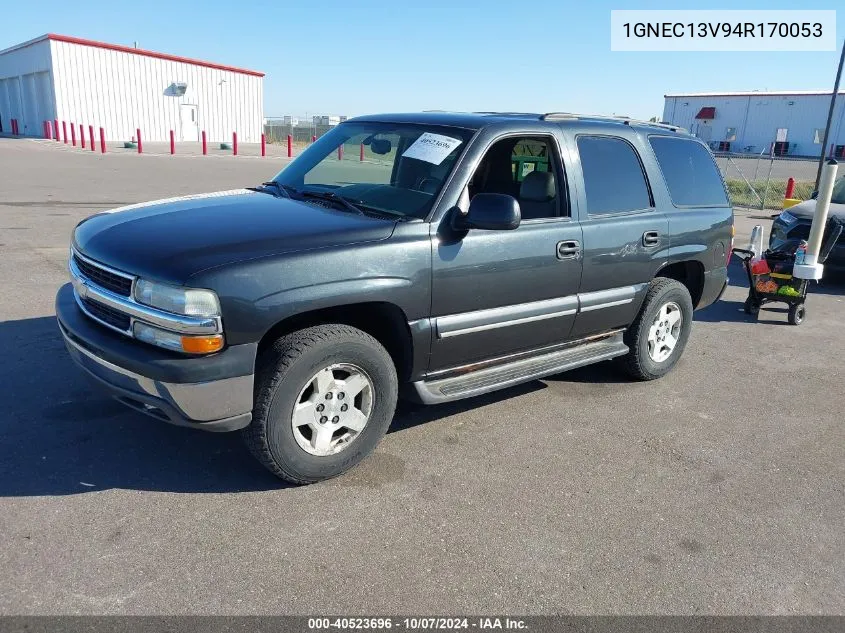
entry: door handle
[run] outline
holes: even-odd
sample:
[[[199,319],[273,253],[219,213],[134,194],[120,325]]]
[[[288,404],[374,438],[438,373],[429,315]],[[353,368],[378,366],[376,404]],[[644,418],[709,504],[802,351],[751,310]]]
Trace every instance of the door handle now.
[[[642,238],[642,242],[644,246],[655,246],[659,244],[660,240],[659,236],[659,232],[653,230],[644,232]]]
[[[558,242],[556,247],[557,251],[557,259],[577,259],[580,255],[581,250],[580,243],[576,240],[568,240],[564,241]]]

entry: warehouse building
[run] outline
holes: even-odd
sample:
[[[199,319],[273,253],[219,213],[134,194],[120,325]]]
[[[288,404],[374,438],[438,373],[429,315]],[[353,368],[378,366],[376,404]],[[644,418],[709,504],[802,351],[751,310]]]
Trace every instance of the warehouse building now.
[[[665,94],[663,121],[685,128],[709,144],[713,150],[755,154],[771,152],[778,156],[818,157],[822,152],[839,157],[845,156],[845,92],[839,92],[837,96],[828,147],[821,148],[832,91],[756,92]]]
[[[49,34],[0,51],[0,130],[11,133],[14,120],[18,135],[41,137],[48,131],[44,123],[57,121],[61,131],[103,127],[107,140],[131,140],[140,128],[144,141],[167,141],[172,130],[177,141],[198,141],[205,130],[209,141],[231,140],[234,131],[242,142],[259,142],[263,124],[263,73],[224,65],[123,46],[53,34]]]

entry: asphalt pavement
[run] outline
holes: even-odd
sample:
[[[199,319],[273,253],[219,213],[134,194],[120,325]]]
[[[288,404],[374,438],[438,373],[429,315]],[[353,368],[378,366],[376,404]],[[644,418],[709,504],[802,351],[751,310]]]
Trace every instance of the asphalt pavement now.
[[[746,291],[741,269],[733,263],[730,288],[721,302],[699,313],[685,355],[672,373],[658,382],[633,383],[604,363],[483,397],[436,407],[402,406],[388,435],[371,458],[344,477],[309,487],[285,487],[249,456],[237,435],[206,434],[163,424],[126,409],[97,391],[70,362],[54,320],[54,292],[65,282],[68,239],[75,223],[92,213],[127,203],[260,183],[285,165],[279,158],[98,154],[36,141],[0,139],[0,464],[0,614],[553,614],[843,614],[845,610],[845,451],[843,373],[845,286],[840,279],[812,289],[803,326],[788,326],[782,306],[766,307],[755,320],[741,312]],[[739,242],[757,222],[769,227],[768,213],[737,216]]]

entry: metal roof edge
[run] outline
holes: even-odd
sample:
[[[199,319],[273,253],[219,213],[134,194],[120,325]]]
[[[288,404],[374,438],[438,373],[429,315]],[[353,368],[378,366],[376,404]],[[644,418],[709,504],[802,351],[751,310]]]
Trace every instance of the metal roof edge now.
[[[1,55],[30,46],[45,40],[49,39],[49,34],[45,34],[29,40],[18,44],[13,45],[4,49],[0,50],[0,55]]]
[[[261,77],[266,76],[263,72],[225,65],[212,62],[136,48],[58,34],[49,33],[45,36],[53,41],[58,41],[122,52],[165,60],[178,62],[238,73]]]
[[[807,91],[749,91],[727,92],[678,93],[674,93],[664,94],[664,98],[689,98],[700,97],[704,98],[713,97],[752,96],[828,96],[832,95],[832,90],[809,90]],[[845,95],[845,90],[839,90],[836,96]]]

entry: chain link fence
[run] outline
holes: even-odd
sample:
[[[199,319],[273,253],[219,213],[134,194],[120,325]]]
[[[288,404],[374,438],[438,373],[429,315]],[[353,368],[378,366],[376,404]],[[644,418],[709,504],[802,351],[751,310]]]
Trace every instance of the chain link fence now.
[[[789,178],[793,178],[795,182],[792,197],[803,200],[809,199],[814,189],[818,163],[817,159],[787,158],[772,156],[768,153],[758,155],[722,153],[715,153],[716,162],[726,182],[731,200],[734,206],[738,206],[762,209],[782,209]]]
[[[335,126],[325,125],[318,125],[310,121],[301,120],[296,123],[286,123],[279,121],[269,121],[264,127],[265,138],[267,143],[272,144],[286,145],[288,136],[292,137],[293,148],[296,153],[304,149],[311,144],[314,138],[318,138],[331,130]]]

